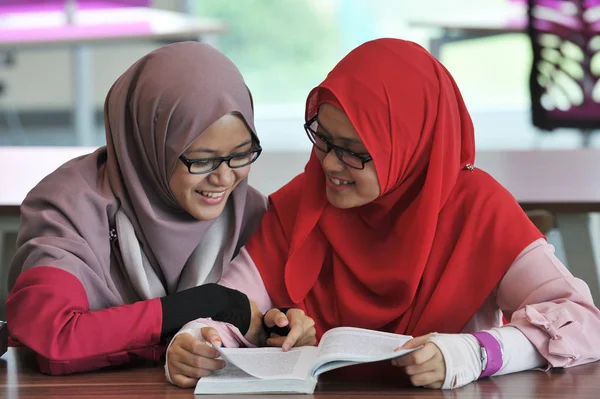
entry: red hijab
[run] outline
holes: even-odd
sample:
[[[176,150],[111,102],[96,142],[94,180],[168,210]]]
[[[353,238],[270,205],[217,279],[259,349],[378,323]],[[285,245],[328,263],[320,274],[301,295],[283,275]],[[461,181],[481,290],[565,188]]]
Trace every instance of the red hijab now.
[[[325,177],[319,162],[313,153],[303,173],[271,197],[271,206],[260,227],[247,245],[275,305],[301,307],[315,320],[318,336],[335,326],[354,326],[417,336],[431,332],[459,333],[463,329],[495,287],[516,257],[527,245],[542,236],[509,193],[485,172],[473,168],[475,151],[473,124],[457,87],[449,72],[423,48],[413,43],[395,39],[380,39],[363,44],[348,54],[308,96],[305,118],[312,119],[323,102],[332,103],[346,113],[373,159],[381,189],[381,196],[372,203],[353,209],[338,209],[329,204],[325,192]]]

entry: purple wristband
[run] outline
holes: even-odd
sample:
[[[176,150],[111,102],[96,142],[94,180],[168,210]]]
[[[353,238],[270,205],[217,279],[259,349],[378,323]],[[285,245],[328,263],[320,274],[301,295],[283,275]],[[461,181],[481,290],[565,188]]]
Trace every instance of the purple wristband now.
[[[482,364],[484,364],[484,368],[479,377],[481,378],[490,376],[498,372],[501,368],[503,364],[503,356],[501,347],[499,342],[492,334],[481,331],[482,332],[471,333],[481,345],[481,354]]]

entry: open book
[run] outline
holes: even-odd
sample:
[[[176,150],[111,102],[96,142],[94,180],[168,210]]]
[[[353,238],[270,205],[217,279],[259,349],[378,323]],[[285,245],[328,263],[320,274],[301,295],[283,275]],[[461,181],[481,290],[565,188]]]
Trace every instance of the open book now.
[[[312,346],[293,348],[286,353],[279,348],[218,348],[227,364],[225,368],[214,373],[210,376],[201,378],[197,384],[194,394],[257,393],[281,393],[285,392],[312,393],[316,387],[318,376],[323,373],[338,368],[358,364],[387,360],[402,356],[417,349],[393,351],[412,338],[408,336],[350,327],[338,327],[330,330],[323,335],[318,347]]]

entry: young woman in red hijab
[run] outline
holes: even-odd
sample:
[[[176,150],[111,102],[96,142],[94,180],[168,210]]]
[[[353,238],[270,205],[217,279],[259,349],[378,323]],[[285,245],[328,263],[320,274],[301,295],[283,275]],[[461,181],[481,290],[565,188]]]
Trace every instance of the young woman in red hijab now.
[[[349,53],[307,98],[305,130],[315,147],[303,173],[270,197],[270,206],[257,230],[223,278],[222,283],[246,292],[264,311],[272,306],[300,309],[314,320],[317,338],[335,326],[353,326],[415,336],[405,347],[424,347],[391,363],[402,368],[416,386],[455,388],[481,377],[547,366],[567,367],[599,360],[600,315],[584,282],[573,277],[554,255],[553,250],[506,189],[485,172],[476,168],[473,124],[458,89],[449,72],[424,49],[413,43],[392,38],[367,42]],[[284,338],[271,342],[287,348],[300,337],[296,327]],[[379,365],[378,376],[399,372],[389,365]],[[502,326],[502,314],[510,323]],[[223,338],[230,332],[219,329]]]

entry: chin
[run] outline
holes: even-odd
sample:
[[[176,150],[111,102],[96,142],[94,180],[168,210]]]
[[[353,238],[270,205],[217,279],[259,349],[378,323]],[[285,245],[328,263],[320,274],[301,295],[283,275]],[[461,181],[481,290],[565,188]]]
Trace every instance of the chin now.
[[[327,194],[327,198],[330,204],[336,208],[341,209],[346,209],[354,207],[350,198],[341,198],[338,196],[333,196],[328,193]]]
[[[373,201],[367,201],[363,198],[355,195],[339,195],[331,194],[327,191],[327,198],[329,203],[336,208],[341,209],[347,209],[356,208],[367,204]]]
[[[206,221],[217,219],[222,213],[222,209],[220,209],[219,212],[212,211],[210,212],[203,211],[197,212],[193,215],[196,219]]]
[[[194,213],[191,214],[198,220],[207,220],[205,221],[217,219],[223,212],[224,206],[214,207],[209,207],[200,205],[196,205],[194,209]]]

